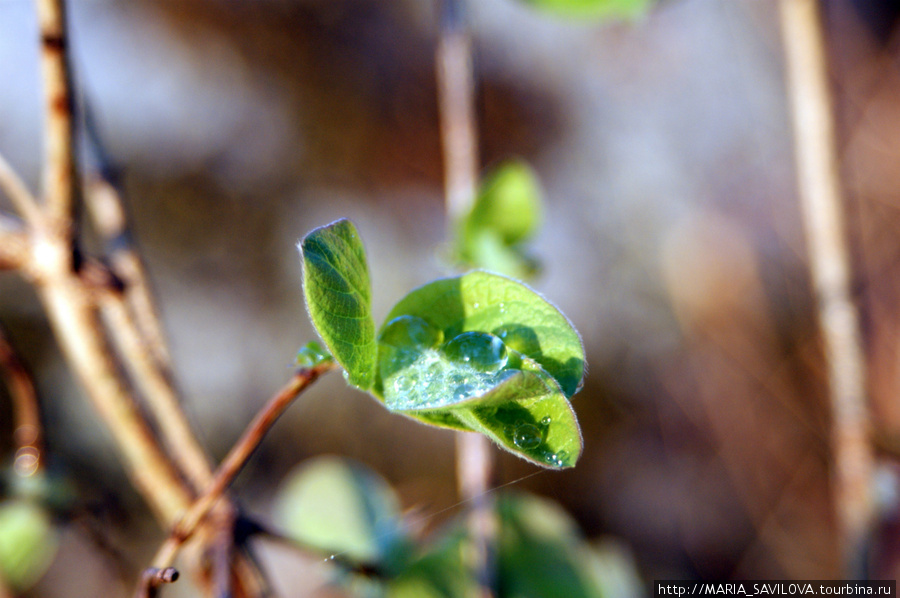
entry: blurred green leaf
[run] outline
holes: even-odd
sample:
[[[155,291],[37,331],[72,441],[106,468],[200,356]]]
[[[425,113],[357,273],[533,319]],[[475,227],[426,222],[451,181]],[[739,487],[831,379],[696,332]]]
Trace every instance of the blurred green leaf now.
[[[498,557],[498,586],[502,589],[501,596],[520,598],[603,598],[601,587],[595,582],[587,565],[592,550],[581,538],[574,523],[558,505],[531,495],[511,495],[502,496],[498,503],[500,526]]]
[[[275,510],[276,519],[288,535],[309,546],[359,564],[382,565],[398,557],[406,541],[402,526],[398,499],[388,484],[378,475],[361,465],[335,457],[321,457],[305,463],[289,475],[283,483],[278,493]]]
[[[371,314],[371,288],[365,250],[355,227],[349,220],[341,219],[331,224],[313,230],[300,243],[303,265],[303,284],[306,303],[313,325],[338,363],[345,369],[349,382],[363,390],[369,390],[374,380],[376,353],[374,325]]]
[[[388,408],[432,425],[481,432],[508,450],[542,466],[556,468],[573,467],[582,449],[580,430],[568,400],[578,389],[583,375],[584,355],[579,335],[560,311],[524,284],[496,274],[478,271],[461,276],[435,281],[411,292],[394,307],[378,335],[378,370],[374,393],[383,399]]]
[[[525,278],[534,274],[537,268],[536,261],[524,253],[521,244],[535,234],[540,225],[542,214],[542,193],[535,173],[524,161],[505,162],[485,179],[479,191],[471,211],[458,225],[457,246],[457,259],[468,266],[486,269],[518,278]]]
[[[386,584],[385,594],[386,598],[463,598],[476,594],[477,585],[464,563],[463,556],[467,541],[464,525],[454,524],[449,527],[442,536],[429,546],[398,575]]]
[[[57,534],[45,510],[30,501],[22,499],[12,499],[0,503],[0,577],[14,589],[22,591],[30,587],[42,576],[53,560],[58,543]]]
[[[534,7],[563,16],[581,18],[608,19],[635,19],[646,13],[652,4],[654,0],[521,0],[525,3]]]

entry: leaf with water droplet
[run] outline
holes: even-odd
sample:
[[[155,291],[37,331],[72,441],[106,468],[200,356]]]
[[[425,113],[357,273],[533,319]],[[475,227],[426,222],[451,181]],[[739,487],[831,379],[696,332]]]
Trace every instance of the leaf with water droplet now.
[[[578,389],[583,373],[584,356],[580,338],[565,316],[530,288],[509,278],[485,272],[473,272],[463,276],[436,281],[415,290],[396,305],[379,335],[379,369],[374,391],[390,409],[432,425],[481,432],[505,448],[533,462],[551,468],[572,467],[581,452],[582,444],[579,426],[568,400]],[[427,346],[392,341],[397,320],[430,330]],[[436,347],[433,340],[441,336],[449,341]]]
[[[314,326],[335,359],[346,371],[349,382],[360,389],[368,390],[374,383],[377,353],[374,322],[371,315],[371,288],[364,247],[354,225],[345,218],[314,230],[300,242],[303,266],[303,285],[307,308]]]
[[[386,321],[405,315],[414,316],[425,321],[431,326],[442,331],[444,339],[451,339],[465,332],[473,331],[489,333],[501,339],[506,346],[532,359],[556,380],[567,397],[571,397],[577,390],[584,374],[584,350],[579,335],[567,318],[552,304],[525,284],[503,276],[483,271],[475,271],[461,276],[437,280],[412,291],[393,308]]]

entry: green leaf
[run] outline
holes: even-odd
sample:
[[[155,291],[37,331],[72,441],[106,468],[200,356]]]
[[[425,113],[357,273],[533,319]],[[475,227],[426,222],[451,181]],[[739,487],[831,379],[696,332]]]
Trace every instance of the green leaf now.
[[[638,18],[647,12],[654,0],[521,0],[527,4],[562,16],[580,18],[611,19],[634,19]]]
[[[0,503],[0,577],[18,591],[24,591],[36,582],[43,574],[52,562],[58,543],[58,538],[48,516],[44,510],[32,502],[24,499],[14,499]]]
[[[342,559],[369,565],[384,564],[403,550],[407,539],[403,532],[398,499],[388,484],[379,476],[364,466],[343,459],[328,456],[306,462],[289,475],[278,492],[275,509],[276,520],[291,537],[326,554],[336,554]]]
[[[355,226],[349,220],[341,219],[331,224],[313,230],[300,243],[303,265],[303,285],[307,308],[314,326],[335,359],[345,370],[350,383],[366,391],[373,385],[376,359],[375,328],[371,313],[371,288],[365,251]]]
[[[392,410],[433,425],[483,433],[508,450],[539,465],[554,468],[572,467],[581,453],[582,443],[579,426],[568,400],[580,387],[584,366],[584,355],[579,335],[561,312],[526,285],[496,274],[478,271],[460,277],[438,280],[413,291],[395,306],[379,333],[379,355],[377,379],[373,391]]]
[[[521,244],[532,236],[538,229],[541,221],[542,203],[540,186],[533,170],[524,161],[509,161],[498,168],[484,180],[470,212],[459,224],[456,245],[457,260],[467,265],[490,270],[518,278],[523,278],[533,275],[538,267],[536,261],[524,253]]]
[[[569,516],[556,504],[535,496],[514,494],[501,497],[497,506],[500,517],[500,527],[498,553],[498,585],[504,588],[505,595],[526,598],[602,598],[604,594],[590,572],[591,548],[581,537]]]
[[[580,337],[568,319],[553,305],[525,284],[500,275],[482,271],[475,271],[461,276],[437,280],[412,291],[391,310],[381,331],[382,336],[387,325],[400,316],[414,316],[440,331],[443,339],[451,339],[467,331],[476,331],[489,333],[501,339],[506,346],[532,359],[556,380],[567,397],[571,397],[580,387],[584,371],[584,352]]]
[[[518,160],[504,163],[484,180],[466,224],[470,231],[489,229],[495,232],[501,241],[507,245],[514,245],[530,238],[537,230],[540,224],[542,211],[541,200],[542,193],[535,173],[527,163]]]

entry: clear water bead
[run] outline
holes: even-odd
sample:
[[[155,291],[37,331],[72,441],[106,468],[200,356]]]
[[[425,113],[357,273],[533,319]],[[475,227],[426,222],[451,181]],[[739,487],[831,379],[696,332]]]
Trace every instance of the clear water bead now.
[[[516,446],[522,449],[533,449],[540,445],[543,439],[540,430],[535,426],[531,424],[521,424],[516,427],[513,437],[513,441]]]
[[[422,319],[412,315],[404,315],[393,319],[385,326],[380,335],[379,340],[385,344],[396,347],[414,347],[427,348],[439,346],[443,339],[443,332]]]
[[[506,345],[496,336],[482,332],[471,331],[460,334],[444,345],[443,352],[450,360],[467,365],[477,371],[488,373],[495,373],[501,370],[507,364],[508,356]]]

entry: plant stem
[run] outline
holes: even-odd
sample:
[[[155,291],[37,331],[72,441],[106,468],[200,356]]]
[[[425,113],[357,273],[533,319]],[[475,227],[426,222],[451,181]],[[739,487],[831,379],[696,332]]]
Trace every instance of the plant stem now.
[[[335,367],[332,362],[311,368],[298,371],[288,384],[272,397],[261,411],[256,415],[240,438],[225,457],[216,471],[212,482],[183,515],[174,527],[170,536],[161,547],[153,561],[153,567],[160,569],[170,566],[181,545],[192,536],[194,532],[239,473],[268,431],[294,399],[320,376]]]
[[[43,433],[37,396],[32,378],[10,343],[4,330],[0,326],[0,375],[4,380],[12,400],[14,421],[14,439],[16,446],[14,469],[17,474],[23,477],[28,477],[40,471],[43,464]]]
[[[445,196],[448,224],[453,226],[470,211],[474,198],[479,167],[477,125],[474,106],[474,81],[472,63],[472,40],[465,21],[463,0],[440,0],[441,17],[438,43],[436,54],[436,71],[441,133],[445,174]]]
[[[19,221],[13,217],[0,214],[0,271],[7,270],[22,270],[27,266],[29,258],[29,236],[22,228]]]
[[[26,221],[33,224],[41,218],[40,210],[36,199],[18,175],[3,156],[0,154],[0,187],[9,198],[15,208]]]
[[[73,104],[68,56],[68,41],[65,4],[63,0],[36,0],[41,39],[41,66],[45,112],[45,131],[46,139],[43,183],[44,187],[43,194],[48,216],[59,226],[68,225],[69,229],[65,231],[69,238],[74,237],[75,213],[79,189],[75,156]]]
[[[844,219],[823,28],[817,0],[781,0],[782,35],[786,54],[787,84],[792,108],[798,184],[813,284],[816,296],[831,398],[834,475],[833,486],[842,561],[845,574],[858,576],[873,514],[872,480],[873,452],[870,440],[870,417],[867,403],[864,361],[858,311],[851,294],[851,269]]]
[[[436,74],[445,175],[445,198],[448,223],[452,234],[461,219],[469,213],[474,202],[479,168],[478,135],[475,111],[475,90],[472,60],[472,39],[466,23],[464,0],[442,0],[440,4],[441,17],[436,55]],[[488,495],[493,467],[493,457],[489,441],[483,435],[471,433],[457,433],[457,475],[461,500],[472,502],[468,525],[471,545],[466,560],[476,582],[474,596],[485,598],[492,596],[492,567],[491,550],[496,534],[492,503]]]

